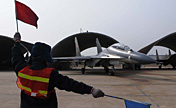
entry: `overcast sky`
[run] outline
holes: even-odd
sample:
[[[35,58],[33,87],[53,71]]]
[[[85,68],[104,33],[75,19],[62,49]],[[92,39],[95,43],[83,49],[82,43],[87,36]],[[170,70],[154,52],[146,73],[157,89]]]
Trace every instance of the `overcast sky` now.
[[[39,17],[38,24],[38,30],[33,26],[24,23],[19,20],[19,30],[22,36],[22,40],[28,41],[33,43],[38,41],[45,42],[50,45],[53,46],[60,41],[65,38],[69,36],[80,32],[80,27],[84,31],[96,32],[104,34],[110,36],[120,42],[127,45],[133,49],[137,51],[142,48],[151,43],[167,35],[176,31],[176,0],[17,0],[23,3],[30,7]],[[14,0],[1,0],[0,5],[0,25],[0,35],[12,37],[16,31],[15,9]],[[160,49],[158,53],[166,54],[167,49]],[[149,54],[155,54],[151,50]],[[158,47],[154,47],[154,51],[155,49]]]

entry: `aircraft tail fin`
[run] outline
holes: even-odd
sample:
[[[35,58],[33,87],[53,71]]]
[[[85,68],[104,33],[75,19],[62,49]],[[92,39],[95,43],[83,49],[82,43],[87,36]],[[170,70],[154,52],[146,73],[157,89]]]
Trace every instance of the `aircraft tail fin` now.
[[[78,42],[77,37],[75,37],[75,43],[76,55],[77,57],[81,56],[80,50]]]
[[[102,51],[102,47],[101,46],[98,38],[96,38],[97,49],[97,53],[103,52]]]
[[[157,49],[156,50],[156,60],[159,60],[159,57]]]
[[[169,57],[171,57],[171,50],[169,48],[168,53],[169,51]]]

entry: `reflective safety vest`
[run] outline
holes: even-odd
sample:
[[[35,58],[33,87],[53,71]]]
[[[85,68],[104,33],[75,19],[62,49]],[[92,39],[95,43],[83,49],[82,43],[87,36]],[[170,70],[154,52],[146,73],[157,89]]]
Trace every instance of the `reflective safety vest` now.
[[[56,93],[55,92],[54,88],[52,91],[48,91],[49,82],[51,71],[52,73],[53,68],[46,68],[42,70],[32,70],[30,69],[30,65],[29,65],[25,67],[20,71],[18,73],[18,77],[16,82],[18,87],[19,88],[26,94],[33,97],[42,98],[48,98],[48,96],[49,96],[51,92],[52,92]]]

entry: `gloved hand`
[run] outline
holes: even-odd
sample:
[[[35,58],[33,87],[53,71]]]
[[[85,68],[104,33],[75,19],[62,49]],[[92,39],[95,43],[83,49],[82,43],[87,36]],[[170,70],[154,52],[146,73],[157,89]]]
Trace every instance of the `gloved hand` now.
[[[99,89],[94,88],[91,90],[91,94],[92,94],[94,98],[103,97],[104,97],[104,93]]]
[[[15,42],[20,42],[21,40],[21,36],[19,32],[16,32],[13,39]]]

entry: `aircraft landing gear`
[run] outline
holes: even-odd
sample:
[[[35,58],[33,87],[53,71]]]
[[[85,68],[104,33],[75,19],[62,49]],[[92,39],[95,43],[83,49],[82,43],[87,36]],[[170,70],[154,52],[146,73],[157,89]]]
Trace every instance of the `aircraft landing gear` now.
[[[162,65],[159,65],[159,69],[163,68],[162,67]]]
[[[108,67],[104,67],[104,69],[108,75],[109,74],[111,76],[115,75],[114,74],[114,66],[112,70],[111,71]]]
[[[140,70],[141,69],[141,65],[137,64],[133,65],[135,66],[135,70]]]
[[[109,68],[108,67],[104,67],[104,70],[107,72],[105,73],[109,73]]]
[[[111,76],[115,76],[113,75],[115,74],[113,70],[109,72],[110,77]]]
[[[173,68],[174,69],[175,69],[175,65],[173,64],[171,64]]]
[[[85,68],[82,68],[81,70],[82,74],[85,74]]]
[[[82,74],[86,74],[85,73],[86,62],[84,62],[84,66],[81,70]]]
[[[114,76],[115,73],[113,72],[115,71],[114,66],[112,66],[112,70],[110,72],[109,70],[109,75],[112,76]]]

